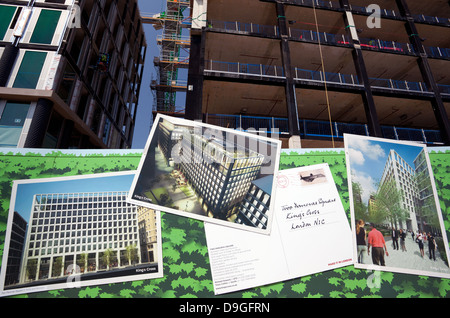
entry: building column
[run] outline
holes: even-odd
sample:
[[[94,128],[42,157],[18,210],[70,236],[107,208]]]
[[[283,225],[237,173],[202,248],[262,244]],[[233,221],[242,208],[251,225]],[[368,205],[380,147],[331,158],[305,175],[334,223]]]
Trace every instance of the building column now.
[[[74,123],[73,121],[65,118],[63,123],[62,128],[58,142],[58,148],[61,149],[68,149],[72,132],[74,128]]]
[[[341,7],[344,8],[344,19],[349,36],[353,45],[352,54],[358,78],[362,83],[363,87],[362,97],[366,116],[367,123],[370,135],[376,137],[383,137],[381,127],[378,118],[369,80],[360,44],[352,14],[348,1],[349,0],[339,0]]]
[[[81,93],[83,86],[83,82],[79,79],[77,79],[75,83],[72,95],[69,106],[71,110],[75,113],[76,113],[78,109],[78,105],[81,97]]]
[[[428,59],[417,30],[412,16],[405,0],[396,0],[396,3],[402,17],[406,19],[405,27],[412,45],[415,51],[418,52],[418,58],[417,62],[424,81],[429,89],[435,94],[431,101],[433,111],[435,115],[441,134],[442,140],[446,145],[450,145],[450,125],[442,98],[428,61]]]
[[[290,52],[288,31],[286,21],[284,4],[278,1],[275,3],[278,23],[278,27],[280,35],[280,46],[284,73],[286,80],[285,87],[286,103],[288,118],[288,122],[289,134],[292,136],[300,136],[300,128],[294,81],[292,73],[291,56]]]
[[[32,119],[28,133],[26,138],[24,148],[41,148],[45,135],[47,128],[51,115],[53,107],[53,104],[50,100],[41,98],[37,102],[36,108]]]
[[[204,28],[200,31],[191,31],[191,35],[189,59],[189,67],[185,111],[185,118],[192,120],[202,120],[202,110],[203,90],[204,74],[205,52],[205,48],[206,32]]]
[[[8,81],[10,76],[11,71],[15,63],[17,56],[19,52],[19,48],[16,46],[10,43],[9,42],[6,46],[0,59],[0,87],[6,87]]]
[[[49,264],[50,262],[49,267],[48,279],[49,278],[53,278],[52,272],[53,268],[53,260],[54,256],[51,256],[50,259]]]

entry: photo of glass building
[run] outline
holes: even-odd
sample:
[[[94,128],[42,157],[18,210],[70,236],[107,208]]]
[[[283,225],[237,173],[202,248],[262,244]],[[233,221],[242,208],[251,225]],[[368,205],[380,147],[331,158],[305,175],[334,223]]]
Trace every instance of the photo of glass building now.
[[[415,171],[395,150],[391,149],[388,156],[382,178],[379,187],[380,191],[390,192],[399,191],[400,194],[401,206],[409,215],[404,225],[401,221],[395,227],[418,231],[416,208],[418,204],[418,191],[415,178]]]
[[[136,206],[126,202],[127,192],[115,191],[113,192],[64,193],[35,194],[33,198],[33,203],[25,243],[20,275],[20,283],[27,283],[65,277],[76,272],[86,275],[122,269],[132,265],[138,265],[144,262],[142,258],[142,244],[139,237],[138,220],[138,214],[146,213],[148,209],[140,209]],[[147,258],[145,262],[152,261]],[[156,244],[156,239],[151,243]]]

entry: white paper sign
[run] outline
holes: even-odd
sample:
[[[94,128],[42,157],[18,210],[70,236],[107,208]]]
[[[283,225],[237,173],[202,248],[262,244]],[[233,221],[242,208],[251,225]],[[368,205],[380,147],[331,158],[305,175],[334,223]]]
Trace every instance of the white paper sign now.
[[[352,245],[352,237],[349,222],[347,218],[329,168],[327,164],[309,166],[279,171],[277,178],[277,192],[273,228],[270,237],[262,235],[205,223],[205,227],[215,293],[222,294],[286,280],[353,264]]]

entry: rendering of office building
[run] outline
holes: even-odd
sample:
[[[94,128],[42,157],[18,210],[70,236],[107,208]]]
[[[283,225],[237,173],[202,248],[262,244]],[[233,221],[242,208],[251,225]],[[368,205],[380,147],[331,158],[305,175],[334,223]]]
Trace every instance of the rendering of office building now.
[[[441,233],[440,227],[434,225],[439,224],[439,221],[436,212],[436,205],[430,176],[424,150],[423,149],[414,160],[415,178],[418,193],[417,200],[417,209],[420,211],[418,217],[418,222],[420,225],[420,229],[434,233]]]
[[[172,148],[182,139],[183,135],[183,131],[170,122],[168,121],[161,121],[159,125],[158,134],[157,132],[158,144],[159,148],[162,152],[167,161],[168,164],[173,164],[173,158],[171,158]]]
[[[267,176],[253,181],[250,188],[240,206],[238,214],[235,222],[261,228],[266,228],[268,223],[268,214],[272,190],[273,176]]]
[[[197,134],[184,128],[180,149],[180,169],[198,194],[200,198],[202,207],[205,211],[205,215],[221,219],[228,219],[234,214],[234,210],[242,201],[249,189],[252,181],[259,177],[264,159],[263,155],[237,144],[231,145],[226,144],[225,138],[211,138],[204,134]]]
[[[191,0],[191,36],[185,117],[224,127],[265,129],[270,133],[278,133],[283,141],[293,136],[301,136],[301,147],[342,146],[343,132],[395,139],[420,141],[430,144],[450,144],[450,112],[450,7],[447,1],[441,0],[426,2],[415,0],[376,1],[373,9],[368,7],[369,2],[360,0],[323,1],[319,0]]]
[[[63,277],[71,274],[70,268],[79,267],[80,272],[84,274],[123,268],[130,265],[142,263],[138,223],[138,207],[126,202],[127,192],[102,192],[98,193],[58,193],[34,195],[32,208],[25,243],[20,276],[20,283]]]
[[[146,43],[137,0],[116,1],[112,0],[36,0],[32,1],[1,1],[0,10],[0,146],[26,148],[131,148],[146,48]]]
[[[388,156],[380,183],[379,190],[388,193],[393,193],[397,192],[400,193],[401,207],[408,212],[409,216],[406,221],[406,224],[402,224],[402,222],[398,220],[394,220],[395,224],[398,228],[404,228],[416,231],[419,229],[417,219],[420,215],[418,209],[418,190],[415,178],[415,169],[410,166],[396,151],[391,149]]]
[[[26,237],[27,227],[27,222],[21,217],[19,213],[14,212],[11,230],[11,234],[9,244],[8,260],[7,261],[5,277],[5,285],[15,284],[19,282],[20,269],[22,256],[23,256],[24,245]]]

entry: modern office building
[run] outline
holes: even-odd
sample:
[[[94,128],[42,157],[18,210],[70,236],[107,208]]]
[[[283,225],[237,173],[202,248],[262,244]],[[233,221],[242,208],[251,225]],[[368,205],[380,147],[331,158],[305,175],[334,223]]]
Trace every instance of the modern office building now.
[[[191,0],[192,23],[185,117],[225,127],[265,129],[271,133],[279,133],[283,141],[293,136],[301,136],[301,147],[343,146],[343,132],[404,140],[415,140],[433,144],[450,143],[450,60],[450,7],[447,1],[437,0],[427,2],[416,0],[376,1],[374,10],[367,6],[373,2],[358,0],[325,1],[319,0]]]
[[[25,242],[28,223],[21,217],[19,213],[14,212],[13,217],[10,238],[9,242],[8,257],[6,266],[5,277],[5,285],[15,284],[19,282],[20,270],[21,263]]]
[[[181,140],[180,167],[186,177],[200,197],[201,203],[206,215],[221,219],[229,219],[233,214],[233,209],[240,204],[248,191],[252,181],[259,177],[264,160],[264,155],[258,153],[243,146],[236,144],[231,146],[226,144],[225,138],[210,138],[205,134],[197,134],[186,129],[183,129],[183,137]]]
[[[116,1],[112,0],[36,0],[32,1],[1,1],[0,9],[0,146],[6,147],[47,148],[131,148],[146,49],[146,42],[137,0]]]
[[[414,159],[415,179],[418,193],[417,208],[420,212],[418,218],[419,228],[424,231],[441,234],[441,229],[440,229],[438,216],[436,212],[436,204],[433,189],[431,182],[430,174],[424,150],[422,150],[418,156]]]
[[[58,193],[34,195],[30,218],[27,231],[21,268],[20,283],[38,280],[62,277],[69,274],[67,271],[70,266],[79,266],[81,273],[89,273],[123,267],[142,262],[141,255],[141,244],[139,239],[138,220],[138,207],[126,202],[127,192],[102,192],[98,193]]]
[[[162,119],[158,124],[158,128],[155,133],[158,134],[158,147],[165,158],[167,164],[179,170],[196,193],[204,215],[211,217],[230,220],[236,217],[237,210],[254,180],[261,177],[262,169],[266,156],[250,148],[248,137],[236,142],[230,141],[223,131],[213,131],[203,127],[195,128],[173,124]]]
[[[158,144],[159,148],[163,154],[164,157],[169,165],[173,165],[172,151],[174,146],[182,139],[183,135],[183,130],[178,127],[172,123],[163,119],[159,124],[158,131],[156,132],[157,136]]]
[[[396,193],[400,194],[401,203],[401,207],[409,213],[405,224],[399,220],[390,220],[398,229],[402,228],[417,231],[418,229],[417,217],[419,216],[418,205],[418,190],[415,178],[415,169],[408,164],[396,151],[391,149],[388,156],[378,190],[386,193]],[[376,199],[374,204],[377,204]]]

